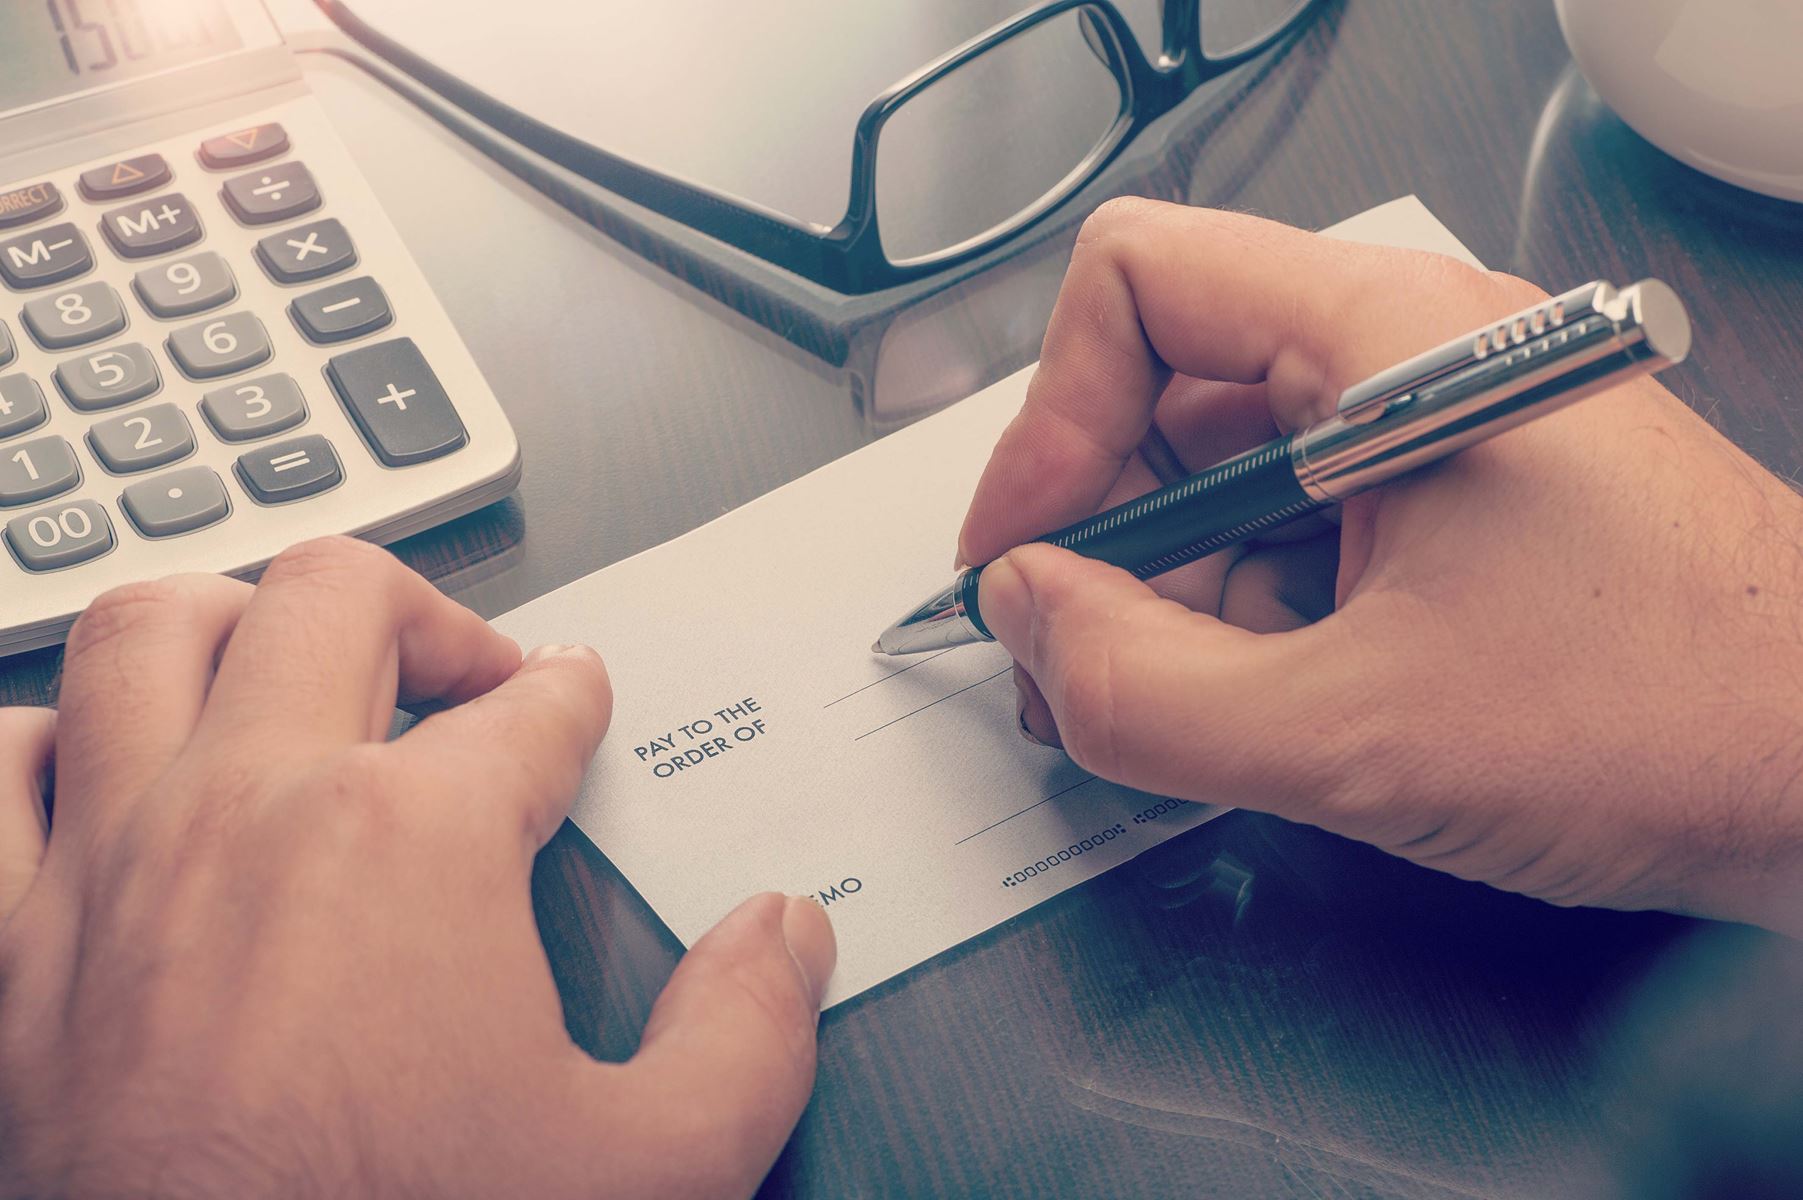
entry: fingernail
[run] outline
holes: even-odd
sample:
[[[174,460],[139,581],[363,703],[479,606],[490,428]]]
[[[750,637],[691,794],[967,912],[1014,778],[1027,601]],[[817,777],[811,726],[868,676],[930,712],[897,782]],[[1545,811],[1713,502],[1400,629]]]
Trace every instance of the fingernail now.
[[[523,663],[534,663],[542,660],[567,654],[581,650],[582,647],[571,644],[545,644],[536,647],[524,657]]]
[[[1021,672],[1017,669],[1012,672],[1012,678],[1016,692],[1017,724],[1021,736],[1031,743],[1037,745],[1044,745],[1032,732],[1027,723],[1028,696]]]
[[[829,920],[820,906],[809,897],[792,896],[786,900],[782,920],[782,934],[789,953],[818,1008],[836,962],[836,940]]]

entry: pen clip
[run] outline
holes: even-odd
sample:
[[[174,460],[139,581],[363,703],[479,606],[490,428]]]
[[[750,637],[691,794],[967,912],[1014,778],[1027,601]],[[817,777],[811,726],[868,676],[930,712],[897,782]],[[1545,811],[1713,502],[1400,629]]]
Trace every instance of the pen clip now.
[[[1617,290],[1604,281],[1594,281],[1523,310],[1425,352],[1350,386],[1341,395],[1336,406],[1339,417],[1348,424],[1362,424],[1381,416],[1390,405],[1437,379],[1482,361],[1494,352],[1511,347],[1601,309]]]

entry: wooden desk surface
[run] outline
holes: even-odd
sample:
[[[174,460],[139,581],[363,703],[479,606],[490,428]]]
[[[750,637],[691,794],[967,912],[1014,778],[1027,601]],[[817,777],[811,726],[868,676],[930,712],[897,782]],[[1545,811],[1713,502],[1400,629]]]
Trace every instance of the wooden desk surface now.
[[[1700,1102],[1724,1111],[1803,1065],[1803,952],[1779,938],[1665,917],[1556,909],[1450,879],[1306,828],[1236,812],[829,1013],[816,1098],[766,1187],[768,1194],[1494,1196],[1609,1194],[1620,1169],[1645,1196],[1681,1177],[1670,1164],[1710,1152],[1723,1138],[1687,1118]],[[514,418],[528,468],[518,497],[399,546],[401,556],[487,616],[685,531],[873,438],[947,343],[974,387],[1032,355],[1032,330],[940,338],[919,325],[883,350],[876,380],[825,366],[575,220],[352,68],[317,57],[312,81]],[[1593,277],[1668,279],[1692,305],[1698,348],[1666,381],[1774,472],[1796,478],[1803,458],[1803,210],[1738,192],[1672,163],[1613,119],[1572,72],[1549,3],[1441,5],[1355,0],[1333,6],[1242,103],[1176,152],[1159,193],[1318,226],[1411,190],[1487,263],[1556,287]],[[568,826],[540,858],[535,899],[574,1037],[599,1056],[624,1057],[681,948],[599,853]],[[0,662],[0,702],[50,702],[60,655],[49,650]],[[949,327],[989,319],[954,296],[934,317]],[[1048,304],[1056,272],[1028,284]]]

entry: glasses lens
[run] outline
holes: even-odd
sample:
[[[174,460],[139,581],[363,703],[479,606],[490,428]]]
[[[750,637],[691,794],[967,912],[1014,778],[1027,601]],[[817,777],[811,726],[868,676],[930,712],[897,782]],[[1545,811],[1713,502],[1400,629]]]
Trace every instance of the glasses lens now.
[[[1312,0],[1199,0],[1202,49],[1207,59],[1229,58],[1243,52],[1257,49],[1274,38],[1292,18],[1309,5]]]
[[[1122,89],[1111,64],[1119,60],[1110,33],[1086,8],[1078,8],[1048,19],[997,45],[935,82],[894,112],[880,134],[875,165],[876,207],[885,254],[895,264],[933,256],[996,232],[1041,203],[1080,183],[1092,155],[1110,138],[1122,109]],[[1099,37],[1103,52],[1091,46]]]

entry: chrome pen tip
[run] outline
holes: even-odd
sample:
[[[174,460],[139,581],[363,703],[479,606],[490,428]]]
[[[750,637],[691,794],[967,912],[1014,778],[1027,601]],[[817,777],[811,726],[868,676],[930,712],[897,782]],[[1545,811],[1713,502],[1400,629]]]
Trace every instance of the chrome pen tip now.
[[[946,649],[960,645],[992,640],[980,626],[973,622],[960,597],[960,580],[919,604],[882,633],[872,648],[873,653],[896,656]]]

